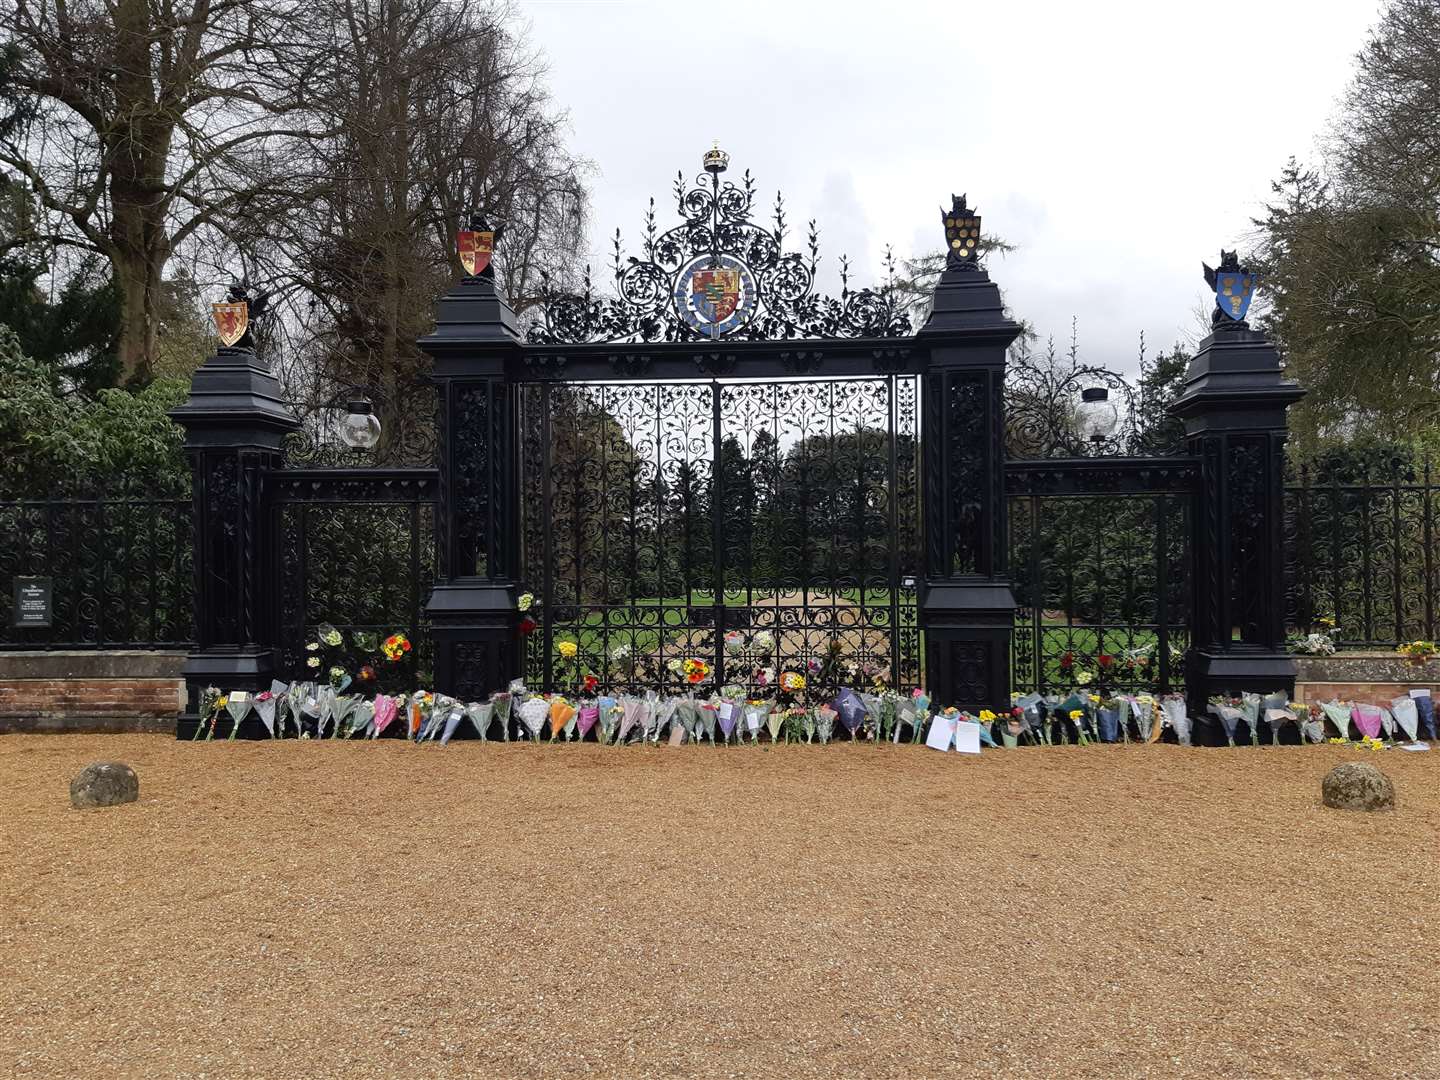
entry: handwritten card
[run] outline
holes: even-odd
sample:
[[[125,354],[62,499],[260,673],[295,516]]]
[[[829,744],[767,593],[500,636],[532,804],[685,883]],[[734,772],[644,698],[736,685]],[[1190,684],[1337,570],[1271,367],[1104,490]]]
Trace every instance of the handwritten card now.
[[[925,744],[930,748],[942,751],[948,751],[954,739],[956,731],[956,723],[954,719],[943,716],[936,716],[931,725]]]
[[[977,754],[981,753],[981,725],[975,723],[962,721],[956,725],[955,736],[955,748],[959,753]]]

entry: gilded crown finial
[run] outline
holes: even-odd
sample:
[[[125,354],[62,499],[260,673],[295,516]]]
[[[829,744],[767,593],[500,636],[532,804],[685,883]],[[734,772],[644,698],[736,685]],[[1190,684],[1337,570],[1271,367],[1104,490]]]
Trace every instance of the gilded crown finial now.
[[[705,152],[703,159],[703,166],[706,171],[717,174],[725,171],[728,165],[730,155],[720,148],[718,140],[715,141],[711,149]]]

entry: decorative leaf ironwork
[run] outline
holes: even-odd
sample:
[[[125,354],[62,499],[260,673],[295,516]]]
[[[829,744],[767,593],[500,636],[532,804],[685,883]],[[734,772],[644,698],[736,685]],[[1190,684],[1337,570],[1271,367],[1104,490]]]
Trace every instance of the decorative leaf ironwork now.
[[[712,337],[681,316],[676,300],[690,291],[687,272],[707,255],[714,266],[737,266],[749,273],[754,315],[722,336],[731,340],[906,337],[913,330],[906,306],[893,285],[893,260],[887,259],[887,284],[877,289],[851,289],[848,261],[841,259],[842,292],[838,298],[813,292],[820,249],[815,221],[809,222],[805,252],[785,251],[786,220],[783,199],[777,194],[770,228],[752,221],[756,187],[748,169],[739,182],[721,181],[718,171],[698,176],[690,186],[678,172],[673,192],[681,223],[661,232],[653,198],[646,213],[641,242],[642,259],[625,254],[618,228],[613,241],[613,296],[599,293],[587,265],[579,289],[561,289],[545,278],[537,316],[527,336],[535,344],[558,344],[708,340]]]

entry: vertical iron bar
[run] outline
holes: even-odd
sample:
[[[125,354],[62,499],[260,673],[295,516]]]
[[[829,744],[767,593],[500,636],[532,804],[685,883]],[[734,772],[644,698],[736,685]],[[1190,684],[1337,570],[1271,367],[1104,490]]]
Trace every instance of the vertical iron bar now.
[[[545,382],[541,384],[541,464],[542,492],[541,507],[543,562],[542,601],[542,664],[541,679],[543,692],[552,691],[553,623],[554,612],[553,581],[554,548],[553,539],[553,488],[551,472],[552,452],[551,399],[551,383]]]
[[[56,504],[52,501],[47,501],[43,504],[45,512],[47,541],[44,557],[45,575],[54,580],[53,563],[55,548],[55,523],[54,519]],[[74,602],[74,595],[72,591],[72,597],[69,637],[73,639],[78,637],[77,626],[78,618],[76,614],[79,605]],[[47,630],[47,639],[53,643],[55,639],[55,626]]]
[[[1308,630],[1315,620],[1314,580],[1315,575],[1314,552],[1312,537],[1313,518],[1311,500],[1310,468],[1308,463],[1301,466],[1300,510],[1295,531],[1297,547],[1304,558],[1299,569],[1303,592],[1303,609],[1300,613],[1305,624],[1303,629]],[[1303,628],[1296,626],[1297,632]]]
[[[1030,568],[1031,644],[1034,665],[1032,674],[1035,692],[1044,693],[1046,685],[1044,663],[1043,634],[1043,614],[1046,592],[1041,577],[1040,548],[1040,497],[1033,494],[1027,498],[1030,527]]]
[[[494,465],[487,465],[486,490],[486,530],[484,543],[478,546],[477,557],[482,553],[485,559],[485,578],[492,581],[501,576],[502,570],[496,556],[502,545],[498,542],[496,516],[497,504],[503,496],[493,481],[495,470]],[[507,408],[506,386],[492,379],[486,381],[486,430],[482,436],[489,441],[493,436],[496,412]],[[486,456],[487,463],[495,456],[497,449],[492,443]]]
[[[103,557],[99,557],[97,564],[97,584],[98,600],[96,612],[96,644],[102,646],[106,644],[105,627],[105,612],[107,599],[105,561]],[[107,546],[105,532],[105,511],[103,499],[97,498],[96,502],[98,550],[103,552]]]
[[[291,628],[294,639],[303,639],[309,609],[308,532],[310,506],[301,502],[298,507],[299,513],[299,520],[297,528],[298,544],[298,598],[295,610],[299,619],[298,624]]]
[[[1156,647],[1159,675],[1159,694],[1170,693],[1169,633],[1170,611],[1168,588],[1168,496],[1162,492],[1155,498],[1156,526],[1156,558],[1157,630]]]
[[[1332,527],[1330,569],[1332,601],[1334,606],[1333,615],[1337,622],[1337,626],[1343,625],[1341,610],[1342,524],[1341,520],[1342,506],[1338,474],[1332,470],[1331,481],[1331,523]],[[1352,640],[1364,640],[1361,635],[1352,635]]]
[[[1391,495],[1392,501],[1392,599],[1394,614],[1395,641],[1397,645],[1405,640],[1403,616],[1401,561],[1400,517],[1401,496],[1400,485],[1400,466],[1398,460],[1392,460]]]
[[[597,602],[599,606],[601,622],[600,631],[600,670],[605,673],[609,654],[609,638],[611,591],[610,582],[609,527],[609,504],[612,488],[609,482],[609,427],[605,422],[611,415],[608,406],[614,403],[607,401],[607,388],[602,385],[599,389],[600,397],[600,413],[596,423],[599,433],[601,459],[598,492],[601,503],[601,518],[600,587]]]
[[[1361,546],[1362,562],[1362,589],[1364,634],[1366,642],[1375,640],[1375,630],[1373,622],[1373,596],[1372,592],[1373,580],[1371,548],[1372,541],[1369,508],[1371,492],[1365,489],[1359,493],[1360,511],[1359,515],[1362,528]]]
[[[410,506],[410,531],[409,572],[411,586],[409,590],[410,602],[409,621],[411,638],[418,641],[420,634],[420,597],[421,589],[420,570],[421,526],[421,507],[419,501],[411,501]],[[493,511],[491,517],[493,523]]]
[[[657,639],[658,677],[663,685],[666,679],[666,663],[665,650],[667,635],[665,628],[667,618],[669,579],[665,553],[665,490],[663,466],[663,436],[661,399],[662,386],[646,387],[646,402],[653,400],[655,407],[655,517],[656,581],[655,614]]]
[[[1436,636],[1435,613],[1434,601],[1436,588],[1432,552],[1433,548],[1431,458],[1427,451],[1424,461],[1423,470],[1423,525],[1424,547],[1424,598],[1426,627],[1425,638],[1433,641]]]
[[[897,391],[898,379],[893,373],[886,378],[886,392],[888,396],[887,421],[887,486],[889,553],[888,579],[890,636],[891,651],[889,685],[899,689],[901,673],[901,637],[899,553],[900,541],[897,431],[898,395]]]
[[[148,630],[147,639],[153,644],[158,641],[155,550],[157,544],[156,525],[160,503],[146,503],[147,535],[147,586],[149,614],[146,623]]]
[[[723,542],[724,466],[722,451],[723,417],[721,387],[719,381],[711,380],[711,416],[712,428],[711,451],[711,494],[710,505],[712,550],[711,605],[714,621],[713,641],[715,686],[725,685],[724,659],[725,609],[724,591],[725,583]]]

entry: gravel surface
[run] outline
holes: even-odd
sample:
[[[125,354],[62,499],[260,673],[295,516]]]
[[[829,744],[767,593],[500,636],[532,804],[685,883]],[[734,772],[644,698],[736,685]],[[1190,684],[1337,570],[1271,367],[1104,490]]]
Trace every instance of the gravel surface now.
[[[161,736],[11,736],[0,743],[0,1076],[208,1077],[923,1076],[1085,1077],[1440,1077],[1435,895],[1440,868],[1440,752],[1366,754],[1395,779],[1398,810],[1365,815],[1321,808],[1320,779],[1334,764],[1363,756],[1350,748],[1048,748],[961,758],[910,747],[634,748],[498,745],[178,743]],[[126,760],[140,773],[139,803],[78,812],[67,804],[70,776],[94,759]]]

